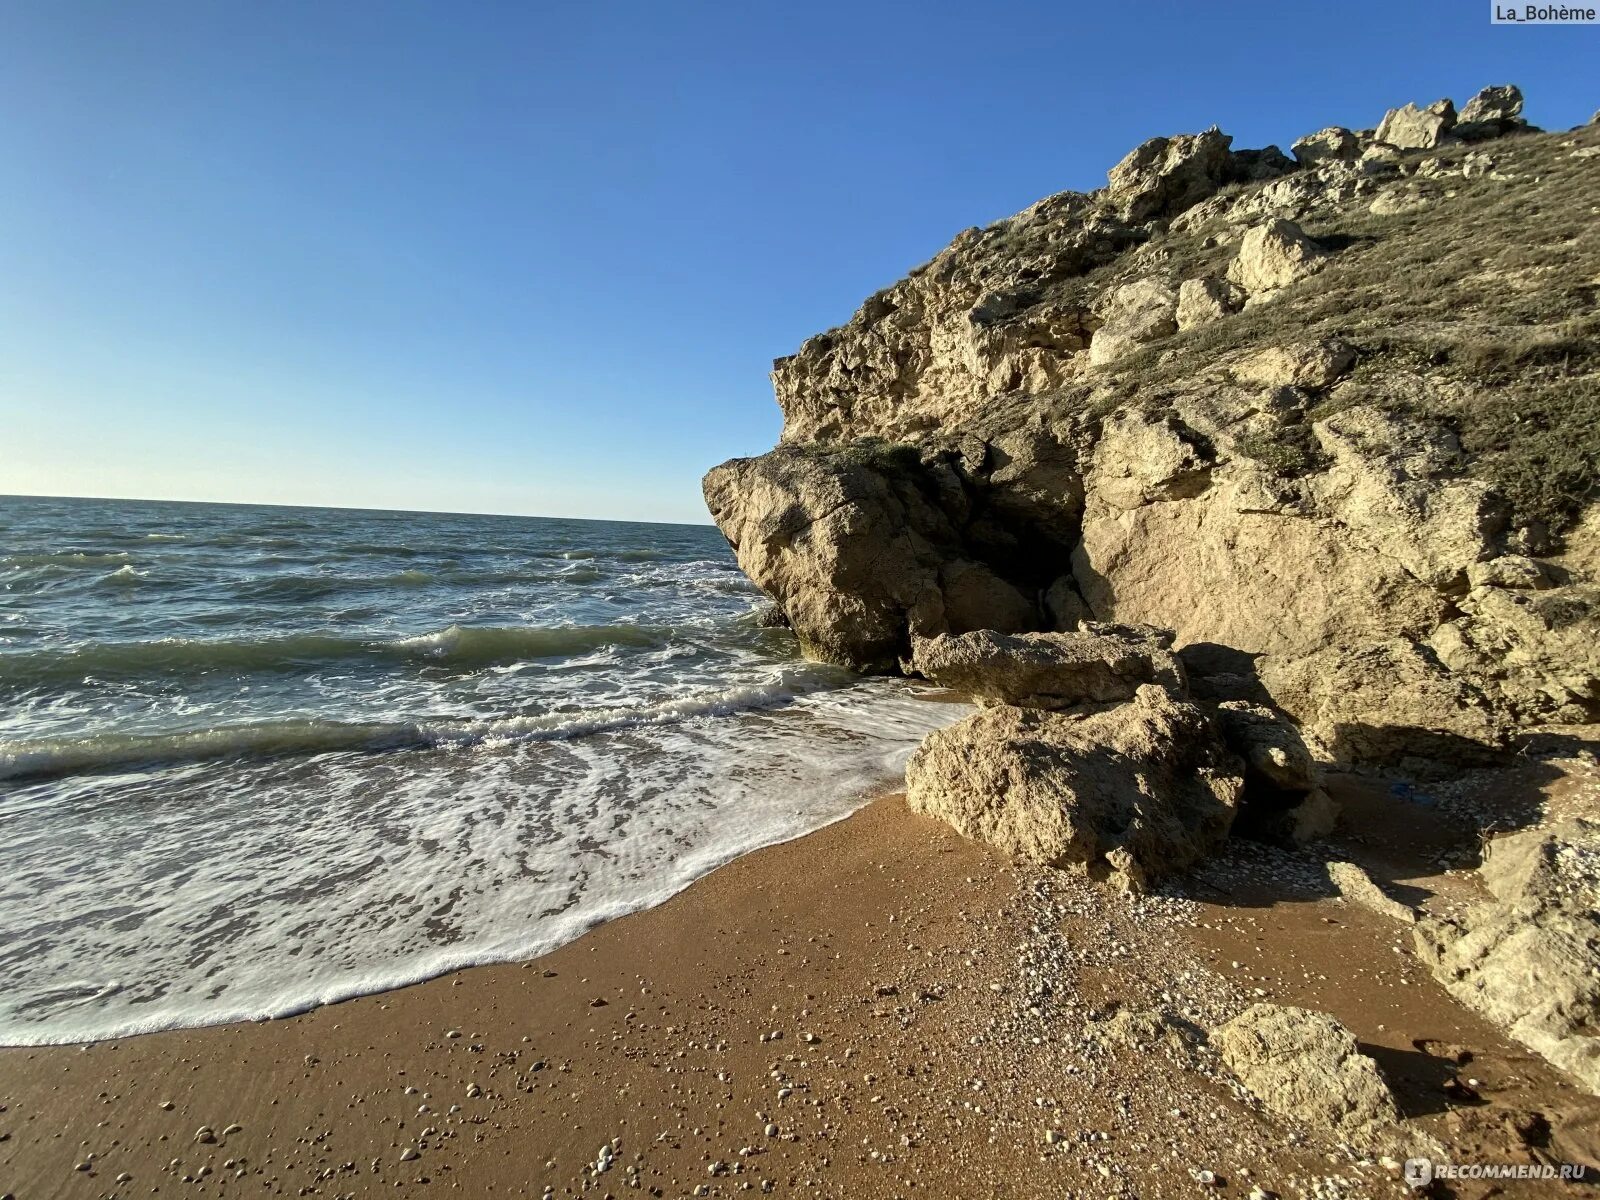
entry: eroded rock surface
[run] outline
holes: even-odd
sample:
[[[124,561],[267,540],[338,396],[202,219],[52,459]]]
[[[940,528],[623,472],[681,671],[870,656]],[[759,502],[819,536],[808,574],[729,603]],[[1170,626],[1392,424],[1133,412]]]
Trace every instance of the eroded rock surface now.
[[[1259,1002],[1212,1032],[1210,1040],[1225,1064],[1267,1109],[1285,1118],[1332,1131],[1357,1148],[1374,1149],[1390,1146],[1400,1115],[1392,1094],[1375,1061],[1361,1053],[1353,1034],[1326,1013]]]
[[[1418,952],[1453,996],[1495,1021],[1592,1092],[1600,1092],[1600,822],[1575,818],[1498,838],[1489,845],[1479,876],[1493,897],[1469,909],[1456,921],[1428,919],[1419,924],[1415,937]]]
[[[1132,699],[1140,686],[1155,683],[1181,695],[1184,686],[1182,666],[1168,648],[1171,635],[1152,629],[1093,624],[1079,631],[1008,636],[991,630],[913,640],[911,670],[935,683],[967,694],[983,705],[1005,704],[1032,708],[1063,709],[1085,704],[1113,703]]]
[[[1393,110],[1376,133],[1329,126],[1295,142],[1296,162],[1273,150],[1237,151],[1218,130],[1148,140],[1115,166],[1101,191],[1052,195],[1013,217],[960,234],[945,250],[773,367],[784,427],[779,451],[719,467],[707,479],[707,501],[748,574],[774,598],[811,656],[867,670],[917,669],[912,640],[978,631],[1063,631],[1104,620],[1172,629],[1176,648],[1213,644],[1249,657],[1257,701],[1292,719],[1312,756],[1379,762],[1496,748],[1519,726],[1600,716],[1600,519],[1582,516],[1595,482],[1581,406],[1600,384],[1592,302],[1549,281],[1583,276],[1587,152],[1600,153],[1600,129],[1548,136],[1526,132],[1517,90],[1486,88],[1456,116],[1449,102]]]
[[[1229,830],[1243,789],[1242,765],[1222,748],[1213,721],[1199,708],[1152,684],[1139,688],[1132,702],[1088,715],[1003,706],[987,708],[928,737],[907,764],[907,799],[914,810],[948,821],[966,836],[987,841],[1019,860],[1087,873],[1133,890],[1191,864],[1218,846]]]

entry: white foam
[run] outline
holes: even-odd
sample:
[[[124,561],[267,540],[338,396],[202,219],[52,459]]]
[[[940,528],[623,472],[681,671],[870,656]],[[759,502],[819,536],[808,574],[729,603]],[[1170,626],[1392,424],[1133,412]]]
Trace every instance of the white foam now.
[[[738,854],[807,832],[849,814],[875,789],[896,781],[906,756],[925,732],[966,713],[962,706],[918,700],[899,683],[880,680],[804,696],[772,709],[740,696],[644,722],[599,723],[584,736],[546,742],[516,736],[463,746],[370,755],[343,753],[247,765],[205,763],[157,772],[17,788],[0,805],[8,836],[8,872],[0,881],[0,1043],[19,1045],[96,1040],[152,1030],[279,1016],[477,964],[542,954],[604,920],[659,902]]]

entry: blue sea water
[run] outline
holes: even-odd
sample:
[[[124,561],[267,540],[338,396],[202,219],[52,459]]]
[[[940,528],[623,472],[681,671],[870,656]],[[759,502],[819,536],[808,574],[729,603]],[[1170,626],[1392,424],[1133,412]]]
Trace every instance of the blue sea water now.
[[[0,1044],[38,1044],[278,1015],[477,963],[538,954],[600,921],[661,900],[725,860],[838,819],[893,779],[922,734],[962,713],[894,680],[868,680],[802,660],[790,633],[760,628],[752,617],[760,600],[715,528],[556,519],[0,496]]]

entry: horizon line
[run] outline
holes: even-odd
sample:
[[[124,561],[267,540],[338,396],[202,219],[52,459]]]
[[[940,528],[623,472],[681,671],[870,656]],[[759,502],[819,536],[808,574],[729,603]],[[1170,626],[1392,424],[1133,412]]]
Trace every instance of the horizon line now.
[[[714,521],[692,522],[652,520],[624,518],[554,516],[531,513],[501,513],[448,509],[419,509],[358,505],[210,500],[132,496],[84,496],[53,493],[19,492],[0,492],[0,502],[15,499],[48,499],[94,501],[122,501],[138,503],[196,505],[401,514],[406,515],[453,515],[510,519],[578,521],[596,523],[661,525],[695,528],[717,528]]]

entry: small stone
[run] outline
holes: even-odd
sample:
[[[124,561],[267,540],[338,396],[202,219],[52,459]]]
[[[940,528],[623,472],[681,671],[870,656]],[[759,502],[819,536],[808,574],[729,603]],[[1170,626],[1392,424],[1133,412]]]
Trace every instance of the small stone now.
[[[173,1101],[168,1100],[164,1100],[157,1106],[164,1111],[172,1111],[174,1107]]]
[[[216,1135],[212,1128],[208,1126],[202,1126],[195,1132],[194,1141],[201,1144],[214,1144],[216,1141]]]
[[[1065,1140],[1065,1134],[1058,1130],[1052,1128],[1045,1131],[1044,1137],[1047,1144],[1053,1145],[1061,1143]]]
[[[779,1127],[773,1123],[768,1123],[763,1130],[766,1137],[771,1138],[777,1137],[779,1132]]]
[[[418,1152],[414,1147],[406,1146],[400,1153],[400,1161],[404,1162],[415,1161],[420,1157]]]
[[[446,1030],[445,1037],[448,1039],[459,1039],[462,1035],[462,1030],[457,1029]]]

